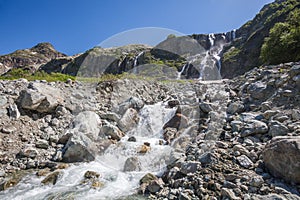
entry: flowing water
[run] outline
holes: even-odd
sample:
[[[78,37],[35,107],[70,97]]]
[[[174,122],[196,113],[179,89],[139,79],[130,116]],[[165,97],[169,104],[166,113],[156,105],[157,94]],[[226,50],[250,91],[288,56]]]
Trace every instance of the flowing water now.
[[[72,164],[69,168],[62,170],[62,174],[55,185],[44,185],[40,182],[46,177],[39,177],[34,174],[24,177],[18,185],[12,188],[0,193],[0,199],[4,200],[43,199],[116,199],[134,194],[139,186],[139,181],[146,173],[150,172],[154,174],[161,174],[164,170],[169,161],[173,148],[167,145],[161,145],[160,142],[162,139],[162,127],[175,113],[176,109],[167,108],[165,104],[161,103],[153,105],[146,105],[140,112],[140,119],[136,128],[131,131],[116,144],[110,146],[103,155],[99,155],[94,162],[86,163]],[[98,172],[101,176],[99,181],[105,185],[99,188],[92,188],[88,185],[81,185],[84,175],[87,170]],[[124,172],[124,165],[126,160],[131,157],[137,157],[140,163],[140,171]],[[138,148],[145,142],[150,143],[151,150],[145,154],[138,154]],[[129,142],[128,139],[131,135],[136,138],[136,142]]]

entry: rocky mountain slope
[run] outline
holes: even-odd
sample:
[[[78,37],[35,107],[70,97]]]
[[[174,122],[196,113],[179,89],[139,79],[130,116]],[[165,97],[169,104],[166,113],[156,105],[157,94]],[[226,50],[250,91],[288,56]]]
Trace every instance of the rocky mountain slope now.
[[[95,173],[90,180],[88,174],[76,179],[83,182],[70,186],[68,190],[61,190],[61,182],[68,179],[68,171],[75,167],[66,163],[97,161],[97,157],[111,152],[115,156],[122,155],[129,144],[133,145],[124,161],[120,161],[121,171],[142,171],[146,161],[152,153],[157,156],[156,148],[172,148],[171,153],[163,159],[167,168],[162,175],[156,174],[147,174],[140,179],[140,193],[152,199],[200,199],[213,197],[235,199],[270,199],[274,198],[291,199],[300,199],[299,163],[300,143],[300,63],[289,63],[282,65],[257,68],[233,80],[207,81],[202,82],[194,81],[180,81],[160,82],[148,80],[127,79],[102,82],[98,84],[74,82],[70,81],[66,83],[21,80],[0,82],[1,130],[0,136],[1,148],[0,164],[1,172],[1,199],[19,198],[18,192],[28,196],[33,195],[24,184],[29,177],[39,180],[33,188],[38,188],[51,183],[59,192],[56,197],[64,198],[68,194],[79,195],[71,187],[86,189],[86,183],[98,195],[108,187],[112,187],[108,178],[95,168],[93,172],[88,172],[88,168],[80,173]],[[165,112],[157,110],[152,115],[150,110],[145,113],[144,108],[163,101],[165,107],[173,110],[168,121],[164,121],[160,128],[163,128],[158,143],[152,143],[150,138],[144,138],[140,141],[138,136],[131,132],[141,123],[149,123],[144,131],[151,133],[151,120],[147,122],[147,117],[158,117]],[[46,191],[34,197],[39,198],[48,193]],[[122,146],[122,151],[111,150]],[[18,171],[27,169],[22,174]],[[138,191],[130,190],[129,194]],[[32,174],[31,169],[38,175]]]
[[[46,63],[53,59],[66,56],[65,54],[56,51],[53,46],[49,43],[41,43],[29,49],[19,50],[7,55],[0,56],[0,74],[3,74],[13,68],[21,68],[33,71],[37,70],[40,66],[41,65]]]

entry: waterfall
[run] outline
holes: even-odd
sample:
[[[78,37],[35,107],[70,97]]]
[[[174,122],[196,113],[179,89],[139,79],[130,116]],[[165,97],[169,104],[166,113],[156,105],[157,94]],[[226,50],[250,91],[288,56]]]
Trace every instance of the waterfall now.
[[[209,35],[208,39],[209,37],[210,47],[214,46],[215,35],[213,33],[209,34]]]
[[[143,51],[139,53],[134,59],[134,63],[133,67],[136,67],[138,65],[138,61],[139,57],[143,55],[145,53]]]
[[[236,29],[233,29],[232,33],[232,37],[231,37],[233,41],[236,37]]]
[[[207,66],[207,62],[210,56],[209,53],[209,51],[206,51],[204,58],[202,60],[200,65],[201,69],[200,71],[199,80],[202,80],[203,82],[204,78],[204,73],[205,69]]]
[[[188,64],[189,63],[187,63],[183,65],[181,70],[182,71],[178,72],[177,80],[181,79],[181,76],[184,71],[185,71],[186,67]]]
[[[140,118],[139,122],[136,128],[127,133],[121,140],[115,144],[110,145],[103,155],[99,155],[94,162],[73,164],[66,169],[61,170],[62,174],[58,179],[56,185],[42,185],[41,182],[45,177],[39,177],[34,174],[29,175],[23,178],[19,184],[12,188],[6,190],[0,193],[0,199],[4,200],[39,199],[67,199],[70,197],[77,199],[116,199],[134,194],[139,186],[139,181],[146,173],[161,174],[169,163],[170,155],[173,150],[171,146],[167,145],[160,145],[160,140],[162,140],[162,127],[176,113],[176,108],[167,108],[164,103],[158,103],[153,105],[145,105],[141,110],[139,114]],[[99,181],[105,186],[98,188],[92,188],[88,185],[81,184],[84,177],[84,173],[89,170],[94,171],[100,174]],[[124,167],[126,160],[135,156],[140,163],[140,170],[125,172]],[[144,154],[140,154],[136,151],[145,142],[150,143],[151,150]],[[129,142],[128,138],[133,135],[136,139],[136,142]]]

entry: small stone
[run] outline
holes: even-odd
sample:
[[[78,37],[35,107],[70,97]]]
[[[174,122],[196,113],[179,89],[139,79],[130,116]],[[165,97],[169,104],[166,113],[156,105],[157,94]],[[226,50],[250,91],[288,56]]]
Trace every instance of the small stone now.
[[[48,149],[49,145],[48,141],[44,140],[37,140],[35,146],[38,148],[44,149]]]
[[[229,198],[229,199],[233,200],[237,200],[240,199],[236,197],[234,193],[231,189],[223,188],[222,187],[221,194],[222,198],[225,199]]]
[[[89,179],[96,179],[100,177],[100,174],[94,171],[86,171],[84,175],[84,178]]]
[[[144,144],[143,145],[139,147],[138,152],[139,153],[144,154],[148,152],[149,150],[150,152],[151,147]]]
[[[23,157],[34,158],[38,155],[38,152],[35,148],[31,147],[26,147],[20,151],[19,154],[19,155]]]
[[[204,102],[200,103],[199,108],[200,106],[200,108],[204,113],[208,113],[212,111],[213,109],[213,107],[211,103]]]
[[[250,182],[250,186],[257,187],[261,187],[264,182],[264,179],[260,176],[255,176],[251,178]]]
[[[135,137],[134,136],[130,136],[128,139],[129,142],[136,142],[137,141]]]
[[[244,110],[244,106],[242,102],[234,102],[230,104],[227,109],[227,113],[231,114],[240,113]]]
[[[39,170],[36,174],[38,176],[45,176],[50,173],[50,169],[48,168],[43,169]]]
[[[16,131],[16,128],[14,126],[10,125],[7,125],[5,126],[1,129],[2,134],[3,133],[10,134]]]
[[[237,159],[239,164],[243,167],[248,169],[249,168],[253,165],[253,162],[245,155],[240,155],[242,156],[238,156]]]
[[[9,105],[8,110],[9,116],[14,119],[19,119],[20,115],[20,113],[16,104],[11,104],[13,105]]]
[[[56,171],[50,174],[44,179],[42,181],[43,184],[46,185],[52,184],[54,185],[56,184],[58,179],[61,174],[61,173],[60,171]]]
[[[141,164],[138,158],[139,157],[132,157],[128,158],[125,162],[124,169],[125,172],[132,171],[141,171]]]
[[[270,128],[268,134],[273,137],[279,136],[283,136],[288,134],[289,130],[286,126],[281,123],[277,121],[271,121],[269,127],[270,125]]]

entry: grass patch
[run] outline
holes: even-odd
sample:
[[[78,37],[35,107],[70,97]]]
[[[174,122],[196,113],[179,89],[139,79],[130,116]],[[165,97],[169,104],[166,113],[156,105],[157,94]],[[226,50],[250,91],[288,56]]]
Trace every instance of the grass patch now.
[[[75,77],[73,76],[68,75],[60,73],[50,73],[50,74],[43,71],[38,71],[34,73],[33,73],[28,70],[24,70],[20,68],[15,68],[11,70],[4,75],[0,76],[0,79],[3,80],[14,80],[18,79],[23,78],[27,79],[28,81],[39,80],[45,80],[48,82],[52,82],[59,81],[64,82],[68,80],[68,79],[75,80]]]

